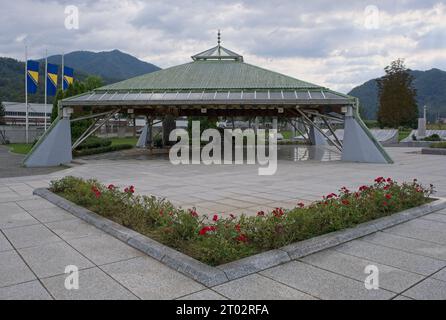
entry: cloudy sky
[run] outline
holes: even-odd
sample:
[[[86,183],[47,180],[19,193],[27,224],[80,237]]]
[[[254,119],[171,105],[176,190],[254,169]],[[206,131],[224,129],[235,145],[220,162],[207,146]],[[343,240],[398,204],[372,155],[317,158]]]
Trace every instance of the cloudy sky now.
[[[369,79],[382,75],[383,69],[392,59],[404,58],[408,68],[426,70],[434,67],[446,70],[446,1],[430,0],[383,0],[375,1],[317,0],[303,1],[291,0],[271,1],[261,0],[189,1],[151,0],[144,1],[132,0],[52,0],[16,0],[2,2],[2,17],[0,21],[0,56],[12,57],[23,60],[24,40],[28,43],[30,57],[41,58],[47,48],[50,55],[77,50],[105,51],[118,49],[163,68],[190,61],[190,56],[215,45],[217,29],[222,31],[222,45],[243,55],[246,62],[345,92]],[[70,8],[75,5],[79,12],[78,29],[72,19]]]

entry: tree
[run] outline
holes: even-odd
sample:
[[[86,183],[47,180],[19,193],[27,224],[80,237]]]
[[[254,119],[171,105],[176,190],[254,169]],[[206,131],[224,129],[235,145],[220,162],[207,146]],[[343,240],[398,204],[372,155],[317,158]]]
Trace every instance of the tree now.
[[[53,121],[57,118],[58,112],[58,102],[59,100],[77,95],[90,91],[98,87],[102,86],[102,78],[95,76],[89,76],[83,82],[75,80],[65,91],[59,90],[57,92],[54,100],[52,113],[51,117],[51,121]],[[73,141],[77,140],[84,131],[91,125],[92,121],[91,118],[87,120],[78,121],[71,123],[71,135]],[[91,110],[83,108],[85,109],[75,114],[78,116],[89,114]]]
[[[416,127],[418,115],[418,109],[416,99],[416,91],[413,86],[413,78],[406,68],[402,59],[397,59],[385,68],[386,75],[379,79],[377,81],[379,96],[379,104],[377,118],[381,127],[387,127],[398,128],[399,126],[410,127]]]
[[[5,118],[4,120],[5,114],[5,109],[3,104],[1,102],[0,104],[0,125],[6,124],[5,123]]]
[[[85,89],[86,91],[90,91],[103,86],[103,82],[101,77],[95,76],[88,76],[84,81]]]

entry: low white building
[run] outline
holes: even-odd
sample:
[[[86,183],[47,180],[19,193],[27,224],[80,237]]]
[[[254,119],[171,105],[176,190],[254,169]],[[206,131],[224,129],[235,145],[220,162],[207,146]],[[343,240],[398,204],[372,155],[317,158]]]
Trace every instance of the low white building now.
[[[24,102],[1,102],[5,110],[5,115],[4,119],[7,125],[25,125],[26,121],[26,106]],[[49,126],[53,104],[47,104],[45,111],[45,104],[28,103],[28,117],[30,126],[44,126],[45,118],[45,114],[46,112],[47,124]]]

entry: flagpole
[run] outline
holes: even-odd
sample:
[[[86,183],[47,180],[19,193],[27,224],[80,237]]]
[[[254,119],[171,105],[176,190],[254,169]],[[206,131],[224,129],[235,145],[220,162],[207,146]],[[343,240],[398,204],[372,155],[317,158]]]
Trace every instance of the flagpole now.
[[[45,51],[45,97],[44,95],[45,99],[44,104],[45,104],[44,109],[44,126],[45,132],[47,129],[47,92],[48,72],[47,68],[48,60],[48,54],[46,49]]]
[[[28,130],[28,88],[27,83],[28,71],[28,67],[27,46],[25,43],[25,106],[26,112],[25,127],[26,125],[25,131],[25,135],[27,145],[29,143]]]
[[[64,88],[64,86],[63,88],[64,82],[64,53],[62,53],[62,63],[61,78],[61,86],[63,92]]]

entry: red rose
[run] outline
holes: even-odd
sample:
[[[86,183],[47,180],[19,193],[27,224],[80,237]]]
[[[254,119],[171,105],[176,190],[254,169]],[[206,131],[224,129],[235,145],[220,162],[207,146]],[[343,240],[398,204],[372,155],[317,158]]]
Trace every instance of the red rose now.
[[[197,214],[196,210],[192,209],[189,209],[190,214],[194,217],[198,217],[198,212]]]
[[[392,197],[392,195],[390,194],[386,194],[385,197],[387,199],[391,199]]]
[[[205,235],[208,233],[206,232],[212,231],[216,231],[216,227],[214,226],[206,226],[202,227],[199,231],[199,235]]]
[[[218,219],[218,215],[214,214],[216,215],[214,215],[212,220],[215,222],[217,222],[219,218]]]
[[[109,184],[107,188],[110,190],[114,190],[115,188],[116,187],[112,184]]]
[[[380,183],[385,181],[384,177],[378,177],[374,180],[376,183]]]
[[[236,239],[236,240],[240,242],[244,242],[244,243],[248,241],[248,238],[245,236],[247,235],[241,234],[237,236]]]
[[[301,208],[302,208],[306,205],[304,203],[300,202],[296,204]]]
[[[257,211],[257,216],[264,216],[265,215],[264,211],[259,211],[258,213]]]

